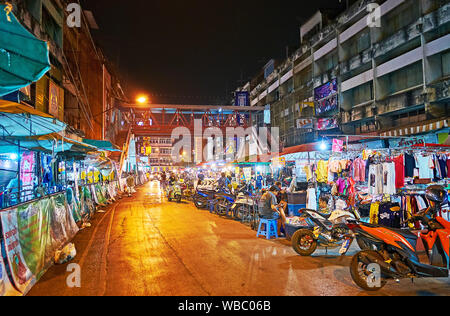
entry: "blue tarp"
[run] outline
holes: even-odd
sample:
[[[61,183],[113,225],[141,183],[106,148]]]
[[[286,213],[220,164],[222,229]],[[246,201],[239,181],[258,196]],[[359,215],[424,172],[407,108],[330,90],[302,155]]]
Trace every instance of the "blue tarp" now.
[[[100,150],[115,152],[122,152],[117,147],[110,142],[108,141],[97,140],[83,139],[83,142],[89,145],[97,147]]]
[[[19,89],[25,87],[38,80],[50,69],[49,51],[47,43],[38,39],[24,28],[18,21],[11,11],[11,6],[0,4],[0,96],[3,96]]]
[[[16,103],[2,100],[0,100],[0,136],[9,137],[16,137],[39,136],[62,132],[67,127],[64,123],[59,121],[50,115],[38,111],[31,107]]]

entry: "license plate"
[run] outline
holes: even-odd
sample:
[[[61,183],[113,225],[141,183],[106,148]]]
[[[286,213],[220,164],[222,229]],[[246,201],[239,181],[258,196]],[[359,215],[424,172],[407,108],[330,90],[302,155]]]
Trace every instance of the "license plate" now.
[[[346,239],[342,245],[340,251],[339,250],[340,255],[345,255],[348,251],[350,247],[352,240],[350,239]]]

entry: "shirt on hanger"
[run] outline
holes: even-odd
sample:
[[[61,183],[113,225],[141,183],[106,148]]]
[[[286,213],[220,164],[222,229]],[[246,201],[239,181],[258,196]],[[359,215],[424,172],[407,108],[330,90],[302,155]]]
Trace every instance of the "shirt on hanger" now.
[[[418,166],[419,172],[419,178],[422,179],[432,179],[434,178],[432,166],[434,165],[430,156],[424,156],[420,154],[417,154],[415,158],[416,158],[417,168]]]
[[[369,194],[374,195],[378,195],[383,194],[383,168],[381,164],[371,164],[369,168]]]
[[[360,158],[356,158],[353,164],[354,176],[354,180],[357,182],[365,182],[366,180],[366,171],[365,173],[366,166],[366,162]]]
[[[393,163],[383,163],[383,193],[385,194],[389,194],[391,195],[396,194],[396,190],[395,181],[396,181],[395,176],[395,164]]]
[[[405,173],[404,156],[402,155],[399,156],[393,159],[395,166],[395,180],[396,188],[403,188],[405,183]]]
[[[317,182],[319,182],[326,183],[328,179],[328,161],[326,161],[320,160],[317,165],[316,176],[317,174]]]
[[[416,162],[414,156],[405,153],[404,157],[405,169],[405,177],[411,178],[414,177],[414,170],[416,167]]]

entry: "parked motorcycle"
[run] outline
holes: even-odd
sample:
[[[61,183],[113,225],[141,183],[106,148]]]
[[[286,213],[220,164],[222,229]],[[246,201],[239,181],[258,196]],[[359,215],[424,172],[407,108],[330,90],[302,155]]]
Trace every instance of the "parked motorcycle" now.
[[[310,256],[316,251],[317,247],[336,248],[341,247],[340,253],[346,252],[350,246],[348,238],[345,238],[352,233],[345,223],[349,219],[354,219],[359,218],[358,214],[343,210],[337,210],[329,214],[324,214],[317,211],[306,209],[300,210],[301,215],[299,218],[299,228],[292,236],[291,240],[293,249],[301,256]]]
[[[197,185],[195,193],[193,197],[193,201],[195,206],[199,209],[204,209],[208,208],[209,204],[209,201],[213,201],[217,192],[214,188],[212,184],[208,180],[204,180],[203,182]]]
[[[182,198],[182,193],[180,184],[177,182],[173,184],[168,186],[167,191],[167,197],[169,202],[171,202],[173,200],[177,202],[178,203],[180,203]]]
[[[180,179],[179,181],[181,192],[182,198],[187,200],[191,200],[193,198],[194,192],[193,185],[191,181],[190,180],[186,180]]]
[[[246,185],[238,187],[236,191],[237,195],[233,205],[232,205],[231,209],[235,217],[241,219],[242,221],[249,220],[252,214],[251,210],[255,207],[256,204],[253,198],[252,193],[248,191]]]
[[[215,195],[214,209],[217,214],[222,215],[226,215],[229,209],[230,211],[235,202],[236,198],[236,196],[228,190],[226,189],[222,189],[217,191]]]
[[[418,236],[407,229],[397,229],[357,222],[349,223],[349,227],[357,237],[376,245],[378,250],[363,250],[353,257],[350,269],[352,278],[357,285],[367,291],[377,291],[384,287],[388,280],[398,280],[408,278],[448,278],[449,274],[450,242],[450,223],[438,216],[442,203],[447,199],[447,193],[442,186],[430,186],[426,192],[426,197],[429,202],[430,206],[427,210],[410,218],[407,223],[421,222],[427,229],[427,233],[422,233]],[[422,238],[429,260],[429,264],[420,263],[416,248],[418,238]]]

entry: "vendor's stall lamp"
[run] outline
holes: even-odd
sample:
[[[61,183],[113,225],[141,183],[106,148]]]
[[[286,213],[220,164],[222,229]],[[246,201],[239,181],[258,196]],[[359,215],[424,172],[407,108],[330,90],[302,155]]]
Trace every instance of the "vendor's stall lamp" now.
[[[10,154],[10,159],[12,160],[16,160],[18,157],[18,155],[13,153],[14,154]]]
[[[327,149],[327,144],[326,146],[325,142],[322,141],[321,146],[320,144],[320,149],[324,151],[325,150]]]

